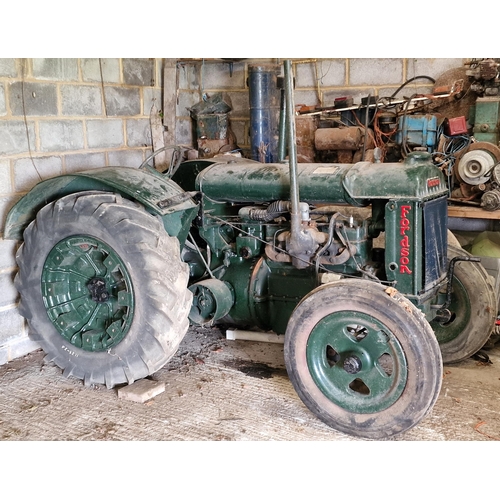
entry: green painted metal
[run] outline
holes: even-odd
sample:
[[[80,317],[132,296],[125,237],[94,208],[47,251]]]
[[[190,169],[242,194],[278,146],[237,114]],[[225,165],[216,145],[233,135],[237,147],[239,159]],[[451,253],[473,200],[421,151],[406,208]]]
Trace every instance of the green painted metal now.
[[[185,191],[194,191],[196,188],[196,178],[199,173],[206,168],[215,163],[217,163],[218,159],[197,159],[183,162],[171,178],[171,179]]]
[[[180,240],[185,238],[191,222],[197,211],[197,204],[189,197],[184,196],[184,191],[174,182],[158,173],[154,173],[153,169],[141,170],[123,167],[108,167],[99,169],[84,171],[69,175],[60,176],[40,182],[11,209],[6,220],[4,238],[9,239],[22,239],[22,232],[43,206],[65,195],[77,192],[93,190],[117,192],[128,198],[136,200],[140,203],[150,212],[163,218],[165,228],[171,236],[177,236]],[[159,207],[158,203],[172,198],[179,201],[164,208]]]
[[[305,270],[299,270],[290,264],[273,262],[264,258],[245,259],[237,255],[226,252],[225,264],[214,271],[215,276],[230,286],[234,298],[232,306],[223,322],[235,324],[253,325],[265,330],[271,330],[279,334],[284,334],[290,317],[295,307],[302,298],[317,286],[317,278],[313,268]],[[192,291],[196,291],[197,282],[192,287]]]
[[[116,252],[108,245],[96,238],[82,235],[64,239],[55,245],[49,254],[44,264],[41,281],[42,298],[48,315],[55,328],[64,339],[73,345],[88,351],[103,351],[115,346],[125,338],[133,320],[135,309],[135,298],[131,279],[125,264]],[[89,286],[94,278],[100,278],[105,285],[105,297],[99,300],[92,296]]]
[[[421,292],[423,284],[422,273],[423,269],[422,250],[423,241],[422,226],[422,212],[419,208],[420,204],[416,201],[404,200],[390,201],[386,204],[385,218],[386,230],[386,239],[385,262],[387,279],[396,283],[398,291],[407,295],[415,297]]]
[[[214,270],[215,277],[224,281],[230,285],[234,295],[234,301],[231,309],[224,319],[224,322],[238,325],[253,325],[264,330],[272,330],[272,325],[269,310],[268,282],[270,271],[267,261],[263,258],[244,259],[230,252],[226,252],[224,258],[224,265]]]
[[[403,349],[398,340],[375,318],[367,314],[347,310],[331,314],[320,320],[311,333],[307,343],[306,356],[309,371],[316,384],[325,396],[339,406],[351,412],[366,414],[379,412],[389,407],[399,399],[405,387],[407,379],[407,364]]]
[[[482,141],[489,142],[497,146],[500,140],[500,132],[499,128],[500,120],[500,98],[496,97],[484,97],[476,99],[475,108],[473,134],[477,141]]]
[[[243,159],[236,159],[228,161],[216,163],[203,170],[198,176],[196,182],[196,189],[202,191],[206,197],[213,201],[226,202],[261,203],[277,200],[288,200],[290,196],[289,169],[287,164],[261,163]],[[353,165],[345,165],[299,164],[297,168],[301,201],[311,202],[345,203],[345,192],[342,186],[342,179]]]
[[[227,283],[217,279],[208,279],[195,283],[188,288],[193,294],[193,303],[189,315],[189,319],[193,324],[200,325],[210,324],[226,316],[230,310],[234,302],[233,293]]]
[[[448,193],[443,173],[432,163],[429,153],[411,153],[402,164],[360,162],[355,164],[313,164],[301,163],[297,165],[298,181],[301,201],[311,203],[346,203],[359,206],[368,205],[370,200],[398,198],[413,200],[429,199]],[[265,164],[242,159],[233,159],[228,161],[215,163],[202,170],[196,180],[196,189],[201,191],[212,201],[260,203],[276,200],[290,200],[289,168],[287,164]],[[430,185],[428,179],[435,179]]]
[[[226,139],[228,136],[228,131],[230,127],[228,113],[208,113],[206,114],[200,114],[196,116],[196,137],[199,139],[203,137],[209,140],[213,140]]]
[[[293,311],[302,298],[318,286],[317,277],[312,267],[305,269],[296,269],[293,265],[286,263],[278,263],[270,261],[268,264],[270,271],[268,282],[269,312],[271,328],[275,333],[284,334],[290,317]]]
[[[378,163],[360,162],[355,164],[349,171],[344,181],[344,186],[346,191],[353,200],[366,199],[372,200],[400,198],[410,200],[425,200],[448,194],[446,181],[442,172],[433,164],[431,154],[424,152],[413,152],[407,156],[403,163]]]
[[[453,282],[453,288],[450,306],[447,308],[452,312],[453,316],[451,321],[443,324],[433,320],[431,324],[439,344],[445,344],[455,339],[462,333],[469,322],[472,314],[468,292],[458,278],[454,275]],[[444,302],[446,293],[440,293],[437,300]]]

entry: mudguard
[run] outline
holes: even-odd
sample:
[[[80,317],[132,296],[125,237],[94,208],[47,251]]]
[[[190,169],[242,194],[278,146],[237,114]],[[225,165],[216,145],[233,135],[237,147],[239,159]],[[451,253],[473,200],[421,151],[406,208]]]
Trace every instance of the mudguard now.
[[[78,192],[95,190],[116,192],[129,199],[135,200],[142,204],[148,212],[162,217],[165,229],[169,235],[183,239],[187,234],[191,222],[197,212],[197,205],[192,199],[191,195],[183,190],[173,181],[150,168],[146,169],[136,169],[125,167],[105,167],[52,178],[39,183],[16,203],[9,212],[6,219],[4,234],[4,239],[16,239],[21,240],[24,229],[35,217],[37,212],[45,205],[66,195]]]

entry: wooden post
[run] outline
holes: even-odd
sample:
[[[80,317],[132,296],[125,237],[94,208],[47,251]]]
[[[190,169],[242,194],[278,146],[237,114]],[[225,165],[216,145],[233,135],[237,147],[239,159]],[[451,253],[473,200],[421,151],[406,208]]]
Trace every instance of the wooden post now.
[[[176,144],[176,112],[178,87],[177,78],[177,59],[164,59],[164,73],[163,124],[165,128],[164,137],[164,141],[166,145],[172,145]]]

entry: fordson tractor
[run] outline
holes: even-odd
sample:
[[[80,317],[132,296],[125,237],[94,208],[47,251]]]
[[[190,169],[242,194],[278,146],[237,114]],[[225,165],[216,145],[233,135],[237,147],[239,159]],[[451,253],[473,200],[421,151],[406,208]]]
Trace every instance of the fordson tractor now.
[[[31,336],[62,371],[89,384],[104,384],[109,388],[147,377],[164,366],[176,351],[190,324],[252,327],[284,335],[284,360],[289,377],[302,402],[322,421],[345,434],[368,439],[386,439],[411,429],[426,416],[439,396],[443,365],[464,359],[479,351],[491,333],[496,315],[496,296],[483,266],[460,248],[447,245],[447,183],[427,152],[412,153],[401,163],[373,163],[364,161],[353,164],[298,163],[296,157],[293,91],[290,61],[284,61],[288,162],[265,163],[229,156],[185,161],[162,173],[146,164],[138,169],[109,167],[43,180],[14,206],[6,220],[5,238],[23,240],[16,257],[19,269],[15,282],[21,297],[19,312],[28,320]]]

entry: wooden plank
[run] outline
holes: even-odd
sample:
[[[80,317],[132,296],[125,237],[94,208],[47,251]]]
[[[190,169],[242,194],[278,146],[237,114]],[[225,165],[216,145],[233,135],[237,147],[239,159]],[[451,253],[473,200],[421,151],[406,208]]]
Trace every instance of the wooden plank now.
[[[487,211],[478,207],[467,206],[450,205],[448,208],[448,217],[459,218],[481,219],[498,220],[500,219],[500,210],[494,211]]]

